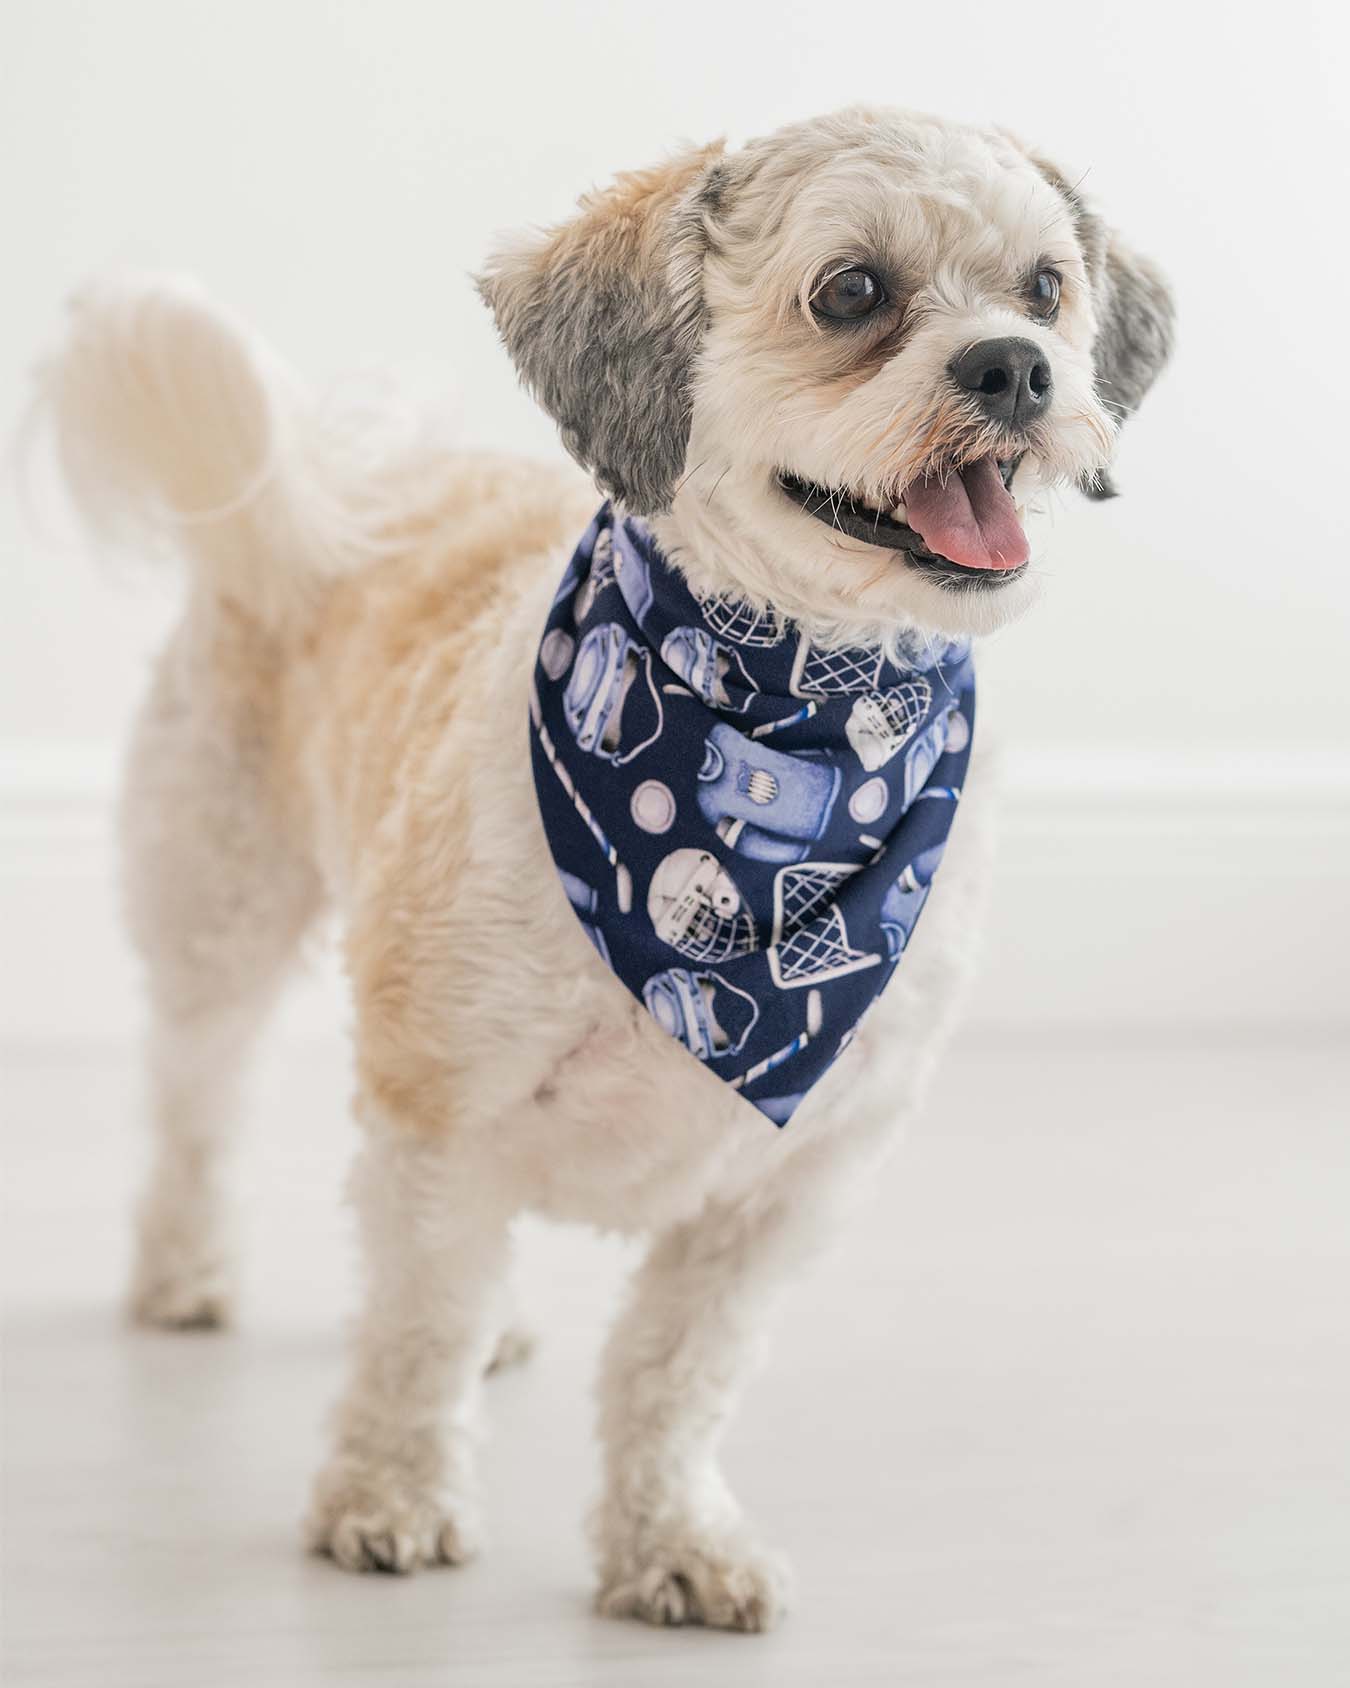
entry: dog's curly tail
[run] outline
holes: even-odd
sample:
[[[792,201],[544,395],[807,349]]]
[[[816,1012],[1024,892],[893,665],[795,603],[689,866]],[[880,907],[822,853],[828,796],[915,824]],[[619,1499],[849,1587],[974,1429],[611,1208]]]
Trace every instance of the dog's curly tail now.
[[[307,620],[328,582],[386,550],[407,508],[417,450],[410,450],[391,407],[366,411],[356,423],[318,404],[295,375],[261,340],[188,280],[133,274],[98,280],[71,301],[71,325],[65,344],[38,370],[38,409],[52,424],[64,474],[81,513],[103,539],[186,555],[202,585],[279,631]]]

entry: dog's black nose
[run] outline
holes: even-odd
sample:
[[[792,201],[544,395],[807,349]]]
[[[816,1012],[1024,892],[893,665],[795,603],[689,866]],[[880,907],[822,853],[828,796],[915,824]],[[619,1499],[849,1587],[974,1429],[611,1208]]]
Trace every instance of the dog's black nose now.
[[[1045,409],[1052,391],[1052,373],[1041,348],[1028,339],[1010,337],[978,341],[950,362],[949,372],[959,387],[973,396],[990,419],[1014,426],[1026,426]]]

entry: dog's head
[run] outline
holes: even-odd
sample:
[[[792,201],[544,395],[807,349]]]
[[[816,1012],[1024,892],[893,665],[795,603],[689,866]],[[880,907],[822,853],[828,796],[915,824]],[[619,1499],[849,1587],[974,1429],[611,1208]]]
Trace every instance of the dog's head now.
[[[665,550],[700,589],[730,591],[802,622],[821,640],[881,640],[910,624],[956,633],[988,630],[1024,607],[1035,587],[1022,515],[1046,486],[1071,483],[1104,497],[1114,433],[1157,375],[1170,349],[1172,309],[1163,280],[1115,239],[1056,169],[1007,136],[905,113],[856,109],[791,127],[730,155],[719,145],[688,153],[585,199],[574,221],[496,255],[480,284],[521,376],[559,423],[567,447],[630,512],[648,517]]]

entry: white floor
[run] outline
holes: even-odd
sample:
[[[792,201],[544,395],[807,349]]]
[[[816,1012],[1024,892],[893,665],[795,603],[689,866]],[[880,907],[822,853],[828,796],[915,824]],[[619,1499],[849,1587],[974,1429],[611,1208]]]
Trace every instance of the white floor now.
[[[545,1687],[893,1684],[1064,1688],[1317,1688],[1350,1682],[1350,1056],[1324,1048],[1258,1050],[1241,1040],[1203,1049],[959,1048],[947,1067],[942,1108],[893,1165],[866,1221],[800,1294],[727,1445],[741,1494],[799,1569],[799,1608],[768,1638],[656,1632],[591,1616],[580,1520],[593,1483],[588,1374],[625,1258],[621,1249],[580,1235],[529,1231],[525,1251],[542,1348],[528,1367],[494,1380],[486,1468],[495,1535],[479,1564],[411,1579],[353,1578],[299,1553],[295,1528],[339,1369],[352,1272],[337,1187],[349,1141],[341,1051],[273,1052],[264,1067],[241,1175],[254,1193],[243,1318],[235,1334],[168,1337],[129,1332],[117,1316],[127,1200],[138,1161],[135,1076],[126,1054],[84,1047],[6,1052],[4,1682],[59,1688],[303,1688],[312,1683]]]

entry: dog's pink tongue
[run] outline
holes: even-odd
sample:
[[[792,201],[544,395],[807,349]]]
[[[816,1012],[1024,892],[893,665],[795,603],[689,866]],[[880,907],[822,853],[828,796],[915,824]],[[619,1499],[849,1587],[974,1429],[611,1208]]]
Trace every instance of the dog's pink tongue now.
[[[1011,497],[991,456],[975,461],[942,482],[931,476],[908,486],[903,494],[908,525],[918,532],[928,549],[954,562],[978,569],[1005,570],[1019,567],[1029,557],[1029,545]]]

